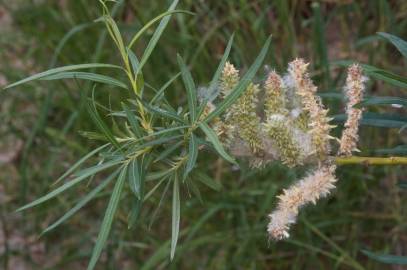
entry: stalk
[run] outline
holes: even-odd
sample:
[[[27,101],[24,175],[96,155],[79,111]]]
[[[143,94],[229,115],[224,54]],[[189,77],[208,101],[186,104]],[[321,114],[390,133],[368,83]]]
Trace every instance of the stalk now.
[[[407,157],[363,157],[351,156],[349,157],[335,157],[335,163],[338,165],[363,164],[361,165],[407,165]]]

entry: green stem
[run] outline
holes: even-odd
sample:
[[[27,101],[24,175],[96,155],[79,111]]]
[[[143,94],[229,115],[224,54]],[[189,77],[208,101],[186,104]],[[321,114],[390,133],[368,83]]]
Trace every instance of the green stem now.
[[[362,157],[353,156],[349,157],[336,157],[335,159],[335,163],[339,165],[357,164],[372,165],[407,165],[407,157]]]

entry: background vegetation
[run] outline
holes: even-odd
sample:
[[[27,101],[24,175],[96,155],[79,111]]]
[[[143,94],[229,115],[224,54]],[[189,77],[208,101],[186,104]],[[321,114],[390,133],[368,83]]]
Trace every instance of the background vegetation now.
[[[186,188],[181,190],[181,229],[176,256],[171,264],[169,258],[171,227],[171,194],[164,184],[144,206],[136,226],[129,230],[127,226],[127,210],[124,206],[118,213],[106,248],[96,269],[403,269],[402,266],[383,264],[366,256],[362,250],[403,255],[407,253],[406,214],[406,166],[383,167],[352,165],[340,167],[338,171],[339,184],[335,193],[314,207],[308,207],[302,212],[289,240],[277,243],[269,242],[266,232],[267,215],[275,205],[276,195],[302,173],[277,164],[260,171],[234,167],[211,153],[199,156],[198,166],[223,187],[218,193],[201,185],[202,202]],[[207,87],[222,56],[229,38],[235,32],[234,44],[229,58],[235,65],[244,69],[250,66],[269,35],[273,35],[272,45],[265,62],[269,65],[257,73],[260,80],[271,67],[283,72],[289,61],[296,57],[303,57],[312,63],[313,76],[332,115],[343,113],[341,88],[345,73],[340,60],[351,60],[374,66],[406,77],[406,62],[395,47],[375,33],[386,32],[407,39],[407,2],[384,0],[362,1],[251,1],[247,0],[205,1],[181,0],[178,8],[194,12],[195,16],[175,14],[143,70],[145,82],[158,89],[179,71],[176,54],[180,54],[190,67],[195,81]],[[79,158],[98,145],[77,131],[96,131],[86,108],[86,101],[93,87],[91,83],[71,80],[35,83],[0,93],[0,180],[1,224],[0,243],[1,269],[85,269],[112,189],[107,189],[81,211],[55,230],[38,238],[40,232],[74,205],[88,190],[86,184],[30,211],[15,213],[15,209],[49,191],[52,183]],[[91,23],[101,15],[101,6],[95,1],[10,1],[0,0],[0,87],[51,67],[89,62],[120,63],[120,58],[103,25]],[[368,111],[384,116],[379,120],[364,121],[361,130],[360,155],[406,155],[406,129],[399,129],[407,124],[405,106],[370,106]],[[170,1],[126,1],[118,7],[115,18],[123,34],[129,38],[150,20],[167,9]],[[367,95],[406,98],[405,81],[391,84],[388,80],[370,80]],[[100,85],[94,95],[98,102],[117,108],[127,96],[126,92]],[[166,92],[166,97],[172,104],[185,105],[186,97],[182,80],[178,79]],[[136,54],[140,53],[153,33],[153,27],[136,47]]]

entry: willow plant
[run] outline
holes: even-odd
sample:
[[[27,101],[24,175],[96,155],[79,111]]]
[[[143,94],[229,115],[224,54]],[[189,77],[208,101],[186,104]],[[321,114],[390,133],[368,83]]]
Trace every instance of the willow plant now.
[[[102,172],[111,173],[87,194],[71,209],[46,229],[44,233],[51,231],[73,215],[112,183],[114,185],[87,270],[94,269],[108,238],[114,218],[123,196],[130,196],[134,204],[128,215],[128,228],[133,227],[144,204],[164,182],[172,185],[172,227],[170,257],[174,257],[180,229],[180,214],[181,204],[180,189],[182,185],[195,185],[196,180],[215,190],[219,190],[219,184],[204,174],[197,165],[198,156],[203,149],[209,149],[231,163],[237,165],[236,159],[242,157],[238,152],[250,152],[252,165],[260,167],[274,160],[280,160],[289,167],[301,166],[310,155],[314,164],[327,161],[331,127],[327,113],[315,93],[314,87],[305,73],[306,64],[296,60],[290,65],[291,86],[276,73],[271,73],[265,84],[265,114],[269,116],[265,122],[256,112],[257,95],[261,87],[252,81],[266,56],[271,41],[269,37],[255,60],[241,79],[237,71],[227,60],[232,47],[233,34],[229,41],[219,64],[207,89],[208,93],[220,93],[221,101],[212,105],[214,97],[210,95],[199,95],[191,73],[181,56],[177,56],[180,71],[149,98],[145,94],[147,85],[143,77],[143,69],[168,23],[174,13],[192,14],[188,11],[176,10],[178,0],[174,0],[169,9],[141,28],[129,42],[125,41],[105,2],[100,0],[104,15],[96,21],[104,24],[121,58],[122,65],[91,63],[59,67],[29,77],[5,87],[10,88],[38,80],[83,79],[99,84],[125,89],[131,94],[131,99],[122,100],[122,109],[109,114],[116,124],[113,130],[99,112],[99,107],[93,95],[89,98],[87,105],[89,116],[99,131],[91,136],[107,142],[91,151],[68,169],[56,182],[59,186],[47,194],[19,209],[25,210],[48,201]],[[290,208],[295,215],[298,208],[309,201],[314,201],[332,188],[335,163],[352,162],[352,157],[341,157],[343,160],[329,159],[329,166],[321,167],[302,180],[296,190],[309,178],[330,179],[319,193],[303,202],[299,202]],[[349,120],[341,144],[340,153],[347,156],[355,147],[360,112],[353,109],[358,100],[348,103]],[[272,223],[269,227],[270,234],[278,239],[288,236],[288,225],[293,222],[294,214],[281,213],[284,203],[280,203],[277,212],[271,213]],[[182,78],[187,99],[187,106],[175,109],[166,98],[165,92],[177,78]],[[159,22],[158,26],[140,57],[136,56],[132,49],[148,29]],[[125,74],[126,82],[101,74],[82,70],[112,69]],[[287,99],[283,89],[297,89],[296,95],[300,98]],[[83,168],[84,164],[96,155],[99,160],[94,166]],[[280,198],[281,202],[290,201],[293,191],[286,191]],[[274,140],[273,147],[268,147],[263,135]],[[351,90],[356,88],[349,84],[349,96],[354,96]],[[297,147],[300,142],[309,146]],[[288,109],[298,106],[301,110]],[[274,148],[274,152],[265,150]],[[131,192],[122,192],[128,188]]]

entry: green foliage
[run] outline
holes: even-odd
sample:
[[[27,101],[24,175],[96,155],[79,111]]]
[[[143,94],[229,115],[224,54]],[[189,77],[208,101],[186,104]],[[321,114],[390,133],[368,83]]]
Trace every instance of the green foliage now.
[[[390,41],[405,56],[405,41],[398,37],[405,36],[406,22],[387,1],[372,1],[371,6],[359,3],[336,5],[332,11],[323,3],[313,5],[312,12],[305,4],[286,1],[181,1],[182,9],[176,9],[178,1],[173,1],[167,11],[157,15],[157,10],[163,10],[162,1],[117,1],[110,12],[107,2],[100,19],[100,6],[81,1],[69,1],[66,13],[56,8],[54,1],[16,14],[26,35],[37,41],[26,54],[35,57],[39,68],[50,69],[11,84],[5,88],[19,87],[1,93],[3,97],[23,91],[23,101],[44,100],[40,114],[29,126],[29,132],[17,132],[18,136],[30,138],[21,167],[21,194],[37,195],[48,191],[50,182],[57,179],[52,191],[20,208],[38,228],[63,210],[64,214],[44,230],[44,237],[56,245],[55,235],[72,239],[78,245],[86,241],[85,250],[90,251],[91,239],[99,232],[91,257],[88,269],[98,269],[97,261],[105,248],[108,269],[120,269],[112,252],[128,253],[138,269],[192,269],[198,265],[210,269],[226,268],[265,269],[270,265],[283,269],[333,269],[358,268],[355,260],[368,269],[381,269],[382,265],[357,254],[365,242],[394,249],[384,236],[371,239],[368,233],[377,233],[394,224],[403,228],[403,208],[399,205],[394,206],[390,194],[383,194],[380,182],[390,170],[374,168],[356,168],[339,172],[343,181],[337,195],[327,203],[310,210],[313,226],[299,230],[294,239],[280,244],[267,244],[264,219],[273,204],[277,191],[298,173],[276,164],[261,171],[248,171],[242,163],[238,173],[230,169],[238,164],[225,150],[208,123],[222,113],[242,95],[250,82],[263,76],[262,67],[267,62],[277,70],[300,53],[317,60],[314,68],[317,79],[327,87],[321,96],[342,96],[335,85],[341,85],[343,71],[331,72],[335,64],[349,65],[329,54],[330,24],[341,25],[343,33],[358,33],[358,39],[351,41],[359,46],[348,48],[350,37],[344,42],[347,59],[354,53],[366,53],[364,68],[371,79],[369,91],[375,94],[359,104],[367,107],[362,124],[362,153],[406,155],[404,141],[389,128],[397,128],[402,135],[407,124],[404,116],[406,101],[403,89],[407,88],[404,62],[391,58],[380,37]],[[200,117],[208,101],[216,97],[219,77],[227,58],[247,69],[243,78],[228,97],[224,100],[202,121]],[[56,267],[61,269],[73,260],[82,260],[82,252],[72,248],[63,249],[64,256]],[[393,263],[406,259],[402,257],[388,257],[365,252],[373,260]],[[390,213],[361,212],[371,207],[370,200],[387,197],[375,203]],[[54,174],[65,168],[65,160],[71,160],[73,156],[84,156],[59,177]],[[201,85],[207,85],[212,96],[199,103],[197,98]],[[339,103],[334,99],[331,106],[338,122],[344,121]],[[15,107],[9,113],[16,119],[27,117]],[[398,167],[391,174],[391,179],[403,176],[403,168]],[[139,11],[129,24],[126,13],[134,10]],[[58,136],[44,132],[47,126],[60,131]],[[81,130],[93,140],[77,137],[77,130]],[[378,29],[394,33],[371,36]],[[9,74],[11,79],[21,78],[25,72]],[[389,104],[403,105],[402,111],[391,108]],[[70,226],[76,222],[86,222],[87,233],[84,226]],[[105,205],[105,215],[99,229],[99,221]],[[38,91],[25,91],[28,83]],[[52,94],[42,95],[45,86]],[[47,31],[41,31],[40,21],[46,26]],[[75,220],[80,209],[84,216]],[[57,149],[50,156],[46,149]],[[49,50],[55,51],[50,62]],[[371,23],[368,16],[379,19]],[[18,195],[15,201],[25,203]],[[358,21],[349,23],[348,16]],[[109,202],[99,206],[98,200]],[[96,89],[89,100],[91,88]],[[106,30],[102,29],[101,22],[105,22]],[[167,189],[172,201],[168,201]]]

